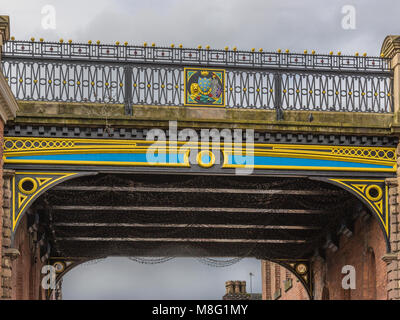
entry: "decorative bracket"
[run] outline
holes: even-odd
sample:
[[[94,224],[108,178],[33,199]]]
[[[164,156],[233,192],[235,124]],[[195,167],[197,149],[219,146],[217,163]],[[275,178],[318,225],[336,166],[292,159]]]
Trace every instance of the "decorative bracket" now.
[[[388,187],[386,184],[384,179],[347,179],[325,178],[317,178],[317,180],[328,182],[336,185],[348,191],[353,194],[363,202],[372,212],[377,218],[385,237],[388,252],[390,252],[390,243],[389,239],[390,235],[389,207],[388,192]]]
[[[14,177],[12,178],[11,187],[12,192],[11,201],[12,206],[11,210],[12,230],[12,234],[11,238],[13,242],[17,227],[23,215],[32,203],[47,190],[56,185],[67,180],[80,176],[97,174],[84,172],[79,173],[69,172],[16,172]]]
[[[91,260],[90,258],[70,257],[50,257],[48,261],[49,264],[54,267],[56,275],[55,284],[58,284],[61,279],[68,271],[77,266],[83,263],[87,262]],[[49,299],[54,289],[46,289],[46,293],[47,299]]]
[[[312,265],[310,259],[269,259],[269,261],[276,263],[287,269],[295,275],[303,285],[306,290],[310,300],[313,300],[313,286],[312,269]]]

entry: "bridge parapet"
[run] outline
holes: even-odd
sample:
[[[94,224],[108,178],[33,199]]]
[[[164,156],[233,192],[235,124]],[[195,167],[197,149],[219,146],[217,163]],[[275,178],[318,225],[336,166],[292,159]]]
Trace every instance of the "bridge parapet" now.
[[[225,50],[212,50],[208,48],[191,49],[179,47],[169,47],[115,45],[67,43],[24,41],[11,40],[4,44],[2,62],[3,72],[17,100],[62,102],[125,104],[125,113],[132,116],[132,105],[178,106],[197,106],[265,110],[275,110],[278,119],[283,119],[283,110],[388,113],[393,111],[392,93],[393,75],[389,57],[349,56],[328,54],[276,52]]]

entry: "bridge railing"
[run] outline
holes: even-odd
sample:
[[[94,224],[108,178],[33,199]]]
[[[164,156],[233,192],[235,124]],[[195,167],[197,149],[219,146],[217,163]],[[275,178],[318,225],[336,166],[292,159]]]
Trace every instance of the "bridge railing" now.
[[[3,47],[2,60],[3,72],[16,98],[20,100],[125,104],[128,112],[133,105],[152,105],[181,106],[187,104],[186,95],[190,95],[186,77],[185,68],[197,68],[201,71],[214,70],[223,70],[223,103],[217,105],[227,108],[264,109],[388,113],[393,111],[392,93],[393,75],[388,59],[378,57],[272,52],[225,50],[212,50],[207,48],[191,49],[176,47],[166,47],[90,44],[20,41],[7,41]]]

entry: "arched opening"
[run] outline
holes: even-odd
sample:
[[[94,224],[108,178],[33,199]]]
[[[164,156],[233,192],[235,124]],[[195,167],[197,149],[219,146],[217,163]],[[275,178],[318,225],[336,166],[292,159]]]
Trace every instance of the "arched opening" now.
[[[365,259],[364,268],[365,277],[364,278],[364,285],[365,299],[370,300],[375,300],[377,296],[376,269],[376,264],[374,251],[372,248],[368,248]]]
[[[91,260],[109,256],[188,257],[255,257],[259,259],[277,259],[310,258],[316,249],[326,246],[328,235],[338,233],[344,222],[362,207],[359,200],[348,192],[336,186],[303,178],[287,178],[252,176],[159,175],[143,174],[105,174],[81,177],[64,182],[48,190],[34,202],[32,210],[39,214],[44,246],[51,248],[50,257],[86,257]],[[349,293],[343,293],[343,299],[350,299]]]
[[[162,263],[148,264],[130,260],[125,257],[111,257],[100,260],[87,262],[74,267],[63,276],[62,295],[64,300],[77,299],[132,299],[136,300],[149,299],[164,299],[179,300],[194,299],[221,300],[225,293],[225,282],[229,280],[246,280],[246,291],[250,294],[249,272],[253,272],[252,283],[252,293],[261,293],[261,286],[260,261],[253,258],[244,259],[228,267],[214,267],[200,262],[194,258],[176,258]]]

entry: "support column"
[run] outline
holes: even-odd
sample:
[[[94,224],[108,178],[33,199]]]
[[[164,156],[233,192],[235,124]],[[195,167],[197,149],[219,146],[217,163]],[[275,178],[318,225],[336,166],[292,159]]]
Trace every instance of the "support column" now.
[[[400,201],[399,192],[399,178],[393,178],[386,181],[389,188],[390,218],[390,239],[391,251],[381,258],[386,262],[387,268],[387,299],[392,300],[400,300],[400,288],[399,284],[400,278],[400,269],[399,271],[400,263],[400,258],[399,251],[400,247],[399,218],[399,205]],[[400,149],[398,146],[398,157]],[[400,173],[398,168],[398,177]]]
[[[10,170],[4,170],[3,175],[3,184],[2,193],[3,197],[1,221],[2,221],[1,238],[1,283],[2,299],[11,299],[12,295],[12,287],[11,283],[12,273],[12,261],[17,258],[19,254],[18,250],[11,248],[11,180],[14,175],[14,171]]]
[[[10,180],[13,175],[12,171],[3,171],[2,153],[3,151],[3,132],[5,123],[10,119],[14,119],[18,107],[14,97],[0,69],[0,299],[11,299],[11,261],[18,256],[18,252],[10,247],[11,243],[11,221],[10,217],[11,199]],[[1,57],[2,47],[5,41],[9,40],[10,35],[9,22],[9,16],[0,16],[0,64],[1,62]]]
[[[387,299],[394,300],[400,300],[400,231],[399,227],[400,199],[400,185],[399,181],[400,177],[400,146],[397,146],[397,178],[386,179],[386,183],[389,189],[389,197],[390,241],[391,251],[384,255],[382,258],[386,263],[387,267]],[[400,35],[391,35],[386,37],[382,45],[381,52],[381,56],[391,59],[390,66],[393,71],[393,88],[392,88],[394,119],[392,129],[400,137]]]

